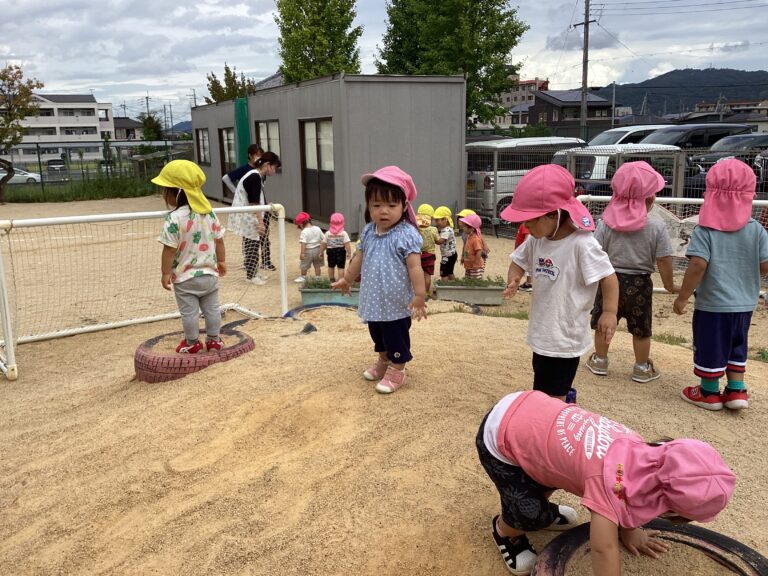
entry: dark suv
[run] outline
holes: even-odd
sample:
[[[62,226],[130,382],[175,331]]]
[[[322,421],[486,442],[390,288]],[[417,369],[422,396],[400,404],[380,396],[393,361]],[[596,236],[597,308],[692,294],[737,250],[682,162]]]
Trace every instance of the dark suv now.
[[[708,148],[724,137],[736,134],[752,133],[752,126],[741,124],[709,123],[711,124],[687,124],[673,125],[658,129],[639,142],[643,144],[661,144],[674,145],[683,148]]]
[[[736,158],[746,163],[751,165],[760,151],[764,150],[768,150],[768,133],[753,133],[734,135],[725,137],[713,144],[709,152],[698,155],[691,158],[692,162],[698,164],[705,170],[707,170],[718,161],[725,158]]]

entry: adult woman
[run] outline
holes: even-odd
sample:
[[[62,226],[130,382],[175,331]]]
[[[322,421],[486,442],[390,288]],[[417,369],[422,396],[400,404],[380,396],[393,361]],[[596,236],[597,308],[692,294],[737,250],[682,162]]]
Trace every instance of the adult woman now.
[[[265,239],[266,229],[265,220],[270,215],[263,213],[236,213],[230,215],[228,225],[229,230],[243,238],[243,251],[246,280],[259,285],[265,284],[265,279],[258,272],[258,258],[260,242]],[[238,183],[232,205],[234,207],[266,204],[266,199],[264,195],[264,178],[275,174],[276,170],[282,165],[278,156],[272,152],[266,152],[254,162],[255,167],[241,178]]]

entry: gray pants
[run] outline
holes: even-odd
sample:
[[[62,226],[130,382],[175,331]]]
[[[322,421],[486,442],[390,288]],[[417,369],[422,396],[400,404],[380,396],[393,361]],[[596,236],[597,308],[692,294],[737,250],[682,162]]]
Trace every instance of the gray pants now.
[[[188,279],[180,283],[174,284],[174,293],[181,316],[185,337],[188,342],[196,342],[199,337],[199,313],[201,310],[205,318],[205,329],[207,339],[218,339],[221,323],[221,316],[218,292],[218,277],[210,274],[206,274],[201,276]]]

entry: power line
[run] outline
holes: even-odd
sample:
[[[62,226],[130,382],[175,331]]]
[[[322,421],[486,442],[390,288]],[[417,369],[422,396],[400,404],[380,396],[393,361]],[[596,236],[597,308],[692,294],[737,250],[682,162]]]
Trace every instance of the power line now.
[[[658,0],[660,1],[646,2],[639,1],[637,2],[622,2],[600,3],[592,5],[595,7],[601,7],[609,9],[622,10],[664,10],[668,8],[676,9],[683,7],[696,7],[720,5],[726,5],[739,4],[751,2],[758,2],[762,0],[732,0],[709,2],[704,1],[700,3],[669,6],[667,5],[671,0]],[[626,5],[630,6],[651,3],[658,4],[662,4],[662,6],[644,8],[640,6],[623,8],[612,8],[613,6]],[[678,1],[687,1],[685,0],[675,0]]]
[[[676,11],[654,12],[641,13],[629,12],[618,10],[614,11],[610,11],[606,14],[606,10],[601,9],[592,15],[598,16],[598,17],[602,15],[639,16],[668,15],[666,14],[693,14],[692,10]],[[696,9],[695,13],[710,12],[727,11],[745,9],[754,9],[756,6],[745,6],[743,7],[715,8],[716,9]],[[768,4],[762,4],[757,6],[765,6],[768,7]]]

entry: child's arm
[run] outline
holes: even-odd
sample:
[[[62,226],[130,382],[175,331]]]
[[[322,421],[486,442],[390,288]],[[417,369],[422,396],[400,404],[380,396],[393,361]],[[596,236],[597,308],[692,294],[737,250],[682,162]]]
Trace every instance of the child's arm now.
[[[339,289],[342,294],[350,294],[350,289],[356,278],[360,275],[364,254],[358,250],[353,256],[342,277],[331,285],[331,289]]]
[[[673,269],[671,256],[657,257],[657,265],[665,290],[671,293],[676,293],[679,291],[679,287],[674,285]]]
[[[768,261],[766,261],[760,263],[760,274],[761,276],[768,275]]]
[[[220,276],[225,276],[227,272],[227,268],[225,260],[225,246],[223,238],[216,238],[215,241],[215,252],[217,260],[217,269]]]
[[[427,317],[425,300],[426,296],[426,289],[424,275],[421,265],[421,258],[419,253],[411,253],[406,258],[406,263],[410,281],[413,287],[415,294],[408,308],[411,310],[413,319],[420,320]]]
[[[619,528],[619,535],[622,542],[625,547],[630,553],[637,557],[643,554],[658,560],[660,553],[668,552],[669,548],[667,543],[657,538],[659,531],[640,528],[631,529]]]
[[[234,196],[236,192],[236,187],[230,178],[229,174],[225,174],[222,178],[223,183],[224,183]]]
[[[346,254],[346,259],[351,261],[352,257],[352,252],[351,243],[352,242],[348,241],[344,243],[344,246]]]
[[[621,564],[618,539],[618,526],[607,518],[595,512],[592,512],[590,526],[590,542],[592,561],[592,569],[594,576],[621,576]]]
[[[708,261],[698,256],[691,256],[677,297],[673,304],[673,309],[676,314],[680,315],[684,313],[689,299],[695,289],[700,283],[708,267]]]
[[[302,260],[304,259],[306,244],[307,243],[301,240],[300,241],[300,260]]]
[[[502,294],[503,298],[508,298],[512,297],[516,294],[522,278],[526,271],[513,261],[511,261],[508,271],[507,280],[508,284]]]
[[[441,236],[439,232],[435,231],[435,241],[436,245],[441,245],[446,243],[446,239]]]
[[[176,253],[176,248],[170,246],[164,245],[163,248],[161,260],[161,283],[164,289],[171,290],[172,263]]]
[[[609,344],[616,330],[617,322],[618,299],[619,291],[617,276],[615,273],[600,280],[600,285],[603,301],[603,311],[598,321],[597,330],[604,337],[605,342]]]

